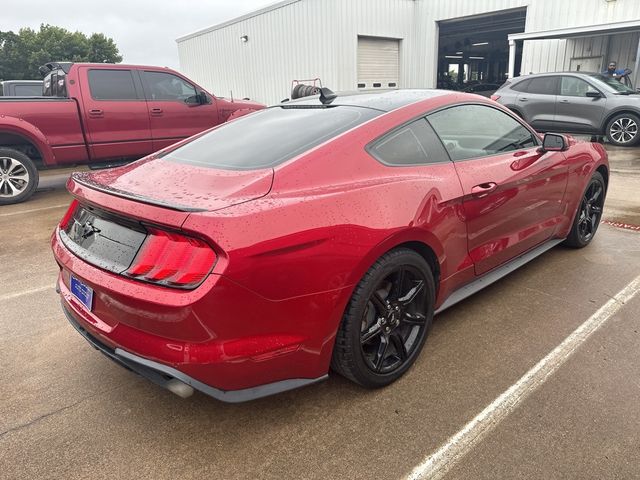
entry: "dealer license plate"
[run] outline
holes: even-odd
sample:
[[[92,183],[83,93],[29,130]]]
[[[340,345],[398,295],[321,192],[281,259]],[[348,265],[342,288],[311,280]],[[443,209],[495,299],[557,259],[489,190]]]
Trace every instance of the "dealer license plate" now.
[[[92,308],[93,298],[93,289],[72,275],[71,274],[70,281],[70,287],[71,293],[87,308],[90,312]]]

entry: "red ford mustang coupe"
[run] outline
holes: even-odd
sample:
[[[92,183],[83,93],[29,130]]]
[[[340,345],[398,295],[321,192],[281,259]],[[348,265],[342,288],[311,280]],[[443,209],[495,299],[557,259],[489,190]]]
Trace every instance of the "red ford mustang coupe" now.
[[[67,187],[75,199],[53,235],[51,244],[60,269],[58,283],[63,309],[72,325],[95,347],[121,365],[184,397],[196,389],[226,402],[245,401],[326,379],[330,369],[368,388],[386,386],[403,375],[419,355],[435,315],[558,244],[582,248],[593,239],[601,217],[610,172],[604,147],[555,134],[539,135],[509,110],[481,96],[434,90],[403,90],[374,94],[336,95],[324,89],[322,95],[274,106],[213,129],[122,168],[73,175]]]

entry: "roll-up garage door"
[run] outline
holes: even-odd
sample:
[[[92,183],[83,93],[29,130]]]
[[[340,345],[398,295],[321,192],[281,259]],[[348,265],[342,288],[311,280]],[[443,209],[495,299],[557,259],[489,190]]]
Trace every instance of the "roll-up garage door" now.
[[[358,88],[362,89],[391,88],[399,88],[399,40],[375,37],[370,37],[358,36]]]

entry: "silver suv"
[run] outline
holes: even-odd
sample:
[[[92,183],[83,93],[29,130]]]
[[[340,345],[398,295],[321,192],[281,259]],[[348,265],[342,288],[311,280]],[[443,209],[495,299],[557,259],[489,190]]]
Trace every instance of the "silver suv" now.
[[[640,94],[617,80],[599,73],[565,72],[522,76],[508,80],[491,98],[508,107],[540,132],[553,131],[580,134],[605,135],[612,144],[622,146],[633,146],[640,140]]]

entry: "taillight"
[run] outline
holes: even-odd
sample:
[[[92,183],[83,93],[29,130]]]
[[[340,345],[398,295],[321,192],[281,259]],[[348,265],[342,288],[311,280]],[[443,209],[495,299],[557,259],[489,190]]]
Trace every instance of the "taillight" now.
[[[69,225],[78,206],[78,201],[74,199],[71,203],[67,211],[60,222],[59,227],[60,225],[60,229],[65,230]]]
[[[216,260],[216,254],[207,243],[201,240],[175,233],[152,229],[148,229],[148,234],[132,264],[124,273],[125,275],[153,283],[184,288],[193,288],[202,282],[212,269]]]
[[[500,98],[502,97],[499,95],[494,94],[492,95],[491,95],[490,99],[494,101],[496,101]]]

